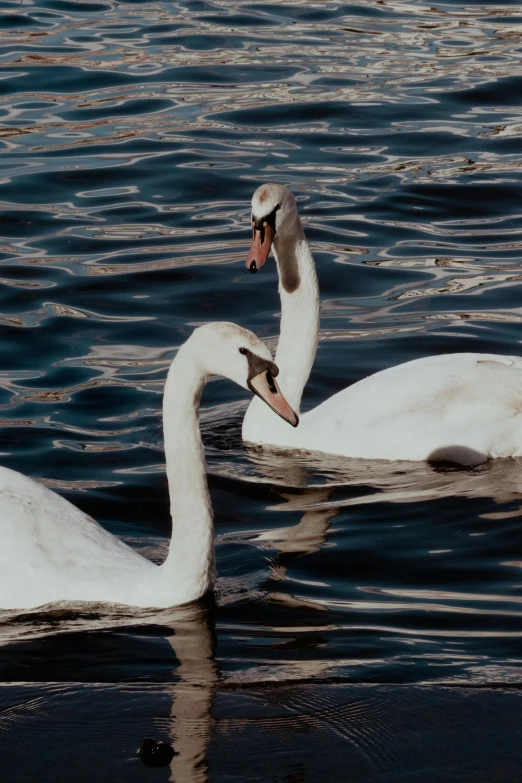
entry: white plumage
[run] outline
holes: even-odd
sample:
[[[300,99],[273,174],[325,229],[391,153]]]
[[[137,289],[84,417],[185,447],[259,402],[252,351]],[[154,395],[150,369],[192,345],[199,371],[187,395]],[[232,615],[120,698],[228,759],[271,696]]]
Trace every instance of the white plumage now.
[[[522,358],[509,356],[468,353],[427,357],[392,367],[366,378],[339,392],[312,410],[300,416],[300,425],[295,431],[277,419],[269,420],[255,399],[250,405],[243,424],[243,437],[248,442],[285,448],[313,450],[349,457],[394,460],[449,460],[464,464],[476,464],[489,457],[522,456]],[[302,392],[314,361],[319,328],[319,292],[313,259],[298,217],[294,197],[285,187],[265,184],[255,192],[252,203],[253,215],[260,220],[280,203],[276,216],[276,230],[273,247],[279,273],[282,314],[281,330],[276,359],[282,370],[279,383],[293,409],[299,410]],[[298,268],[299,285],[292,291],[285,289],[285,267]]]
[[[164,563],[158,566],[143,557],[65,499],[30,478],[6,468],[0,469],[0,609],[27,609],[60,602],[93,602],[141,607],[169,607],[195,600],[212,588],[215,574],[212,511],[208,491],[203,451],[199,429],[199,405],[202,389],[211,374],[222,374],[244,387],[254,384],[270,405],[285,412],[286,403],[280,394],[262,386],[264,374],[252,376],[252,366],[262,371],[265,366],[276,372],[269,351],[252,333],[234,325],[213,323],[197,329],[180,349],[170,368],[164,390],[163,413],[166,466],[171,503],[172,533],[168,555]]]
[[[44,486],[22,474],[6,468],[0,468],[0,532],[2,540],[0,551],[0,608],[28,608],[61,600],[106,601],[136,605],[148,605],[139,598],[147,594],[148,580],[156,577],[157,566],[144,558],[69,502]]]

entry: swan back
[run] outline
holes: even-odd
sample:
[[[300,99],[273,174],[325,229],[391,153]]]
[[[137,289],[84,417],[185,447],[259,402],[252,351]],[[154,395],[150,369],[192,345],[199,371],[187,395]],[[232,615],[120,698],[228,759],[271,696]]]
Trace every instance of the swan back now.
[[[15,471],[2,467],[0,471],[0,535],[2,542],[0,549],[0,605],[3,609],[41,605],[59,600],[75,600],[102,601],[119,587],[121,577],[131,582],[130,574],[141,575],[156,567],[103,528],[89,516],[65,499],[41,484]]]

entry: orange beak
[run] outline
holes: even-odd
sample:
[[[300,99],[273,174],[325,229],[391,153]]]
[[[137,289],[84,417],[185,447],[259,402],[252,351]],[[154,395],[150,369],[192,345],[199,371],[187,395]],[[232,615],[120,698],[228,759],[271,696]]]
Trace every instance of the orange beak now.
[[[281,393],[277,383],[272,374],[268,371],[263,371],[250,379],[248,383],[250,389],[258,396],[275,412],[283,419],[294,427],[297,427],[299,420],[298,416],[289,405]]]
[[[247,269],[254,273],[263,267],[269,255],[275,234],[269,223],[265,221],[260,225],[252,220],[253,235],[252,233],[252,244],[245,263]]]

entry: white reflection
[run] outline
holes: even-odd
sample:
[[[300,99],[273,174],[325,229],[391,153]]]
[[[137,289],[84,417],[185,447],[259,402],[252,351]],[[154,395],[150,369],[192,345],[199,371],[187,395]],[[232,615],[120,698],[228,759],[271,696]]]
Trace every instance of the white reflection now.
[[[218,682],[218,671],[214,656],[214,640],[208,611],[196,605],[184,621],[176,625],[175,632],[168,640],[179,662],[177,672],[180,676],[180,681],[172,686],[173,700],[171,714],[172,745],[176,754],[170,763],[170,780],[177,783],[206,783],[208,778],[207,749],[211,734],[212,720],[211,714],[213,701]]]
[[[297,495],[287,504],[273,506],[279,511],[302,509],[306,511],[332,511],[332,517],[341,508],[385,502],[400,503],[411,503],[450,497],[490,498],[500,505],[520,501],[519,508],[500,509],[493,514],[496,520],[522,515],[522,458],[513,458],[493,460],[471,468],[460,468],[422,462],[369,460],[344,458],[310,452],[266,452],[249,449],[246,453],[246,464],[226,462],[220,464],[212,463],[213,472],[261,483],[272,484],[284,498],[287,489],[306,490],[303,494]],[[333,501],[308,491],[321,488],[339,491]]]
[[[329,488],[307,489],[298,494],[278,493],[287,501],[284,506],[278,505],[273,509],[287,511],[304,510],[299,523],[295,525],[264,531],[254,540],[259,543],[269,542],[271,547],[282,553],[292,553],[300,555],[311,554],[318,551],[326,541],[332,518],[339,512],[338,506],[327,503],[333,489]]]
[[[172,628],[172,634],[166,638],[179,664],[173,673],[180,679],[164,687],[172,702],[168,721],[157,718],[163,735],[165,727],[175,754],[170,763],[170,780],[177,783],[206,783],[208,779],[207,750],[212,728],[212,706],[219,679],[218,667],[215,661],[212,607],[202,602],[184,607],[159,611],[143,610],[128,610],[123,606],[121,612],[105,613],[107,607],[94,604],[84,604],[80,614],[78,608],[65,604],[49,612],[33,610],[21,615],[14,612],[0,612],[0,648],[14,641],[30,640],[34,641],[52,635],[83,633],[120,628],[133,628],[145,625],[166,626]],[[136,723],[139,727],[139,715]]]

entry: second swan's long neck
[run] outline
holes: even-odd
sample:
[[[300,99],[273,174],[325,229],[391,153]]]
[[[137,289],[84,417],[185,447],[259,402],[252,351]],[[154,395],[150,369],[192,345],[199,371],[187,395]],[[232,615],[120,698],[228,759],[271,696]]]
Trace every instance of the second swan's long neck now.
[[[166,591],[171,587],[177,603],[192,601],[200,597],[212,587],[215,576],[212,509],[209,495],[204,455],[199,426],[199,407],[202,390],[206,380],[191,359],[190,350],[186,345],[181,347],[169,371],[164,391],[163,412],[164,446],[171,507],[172,533],[168,555],[161,569]]]
[[[276,236],[273,247],[279,274],[279,290],[281,301],[281,320],[280,335],[275,360],[280,370],[278,381],[282,391],[292,408],[299,411],[303,391],[310,374],[316,353],[319,331],[319,317],[320,299],[315,264],[298,215],[295,224],[285,235]]]

